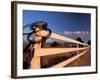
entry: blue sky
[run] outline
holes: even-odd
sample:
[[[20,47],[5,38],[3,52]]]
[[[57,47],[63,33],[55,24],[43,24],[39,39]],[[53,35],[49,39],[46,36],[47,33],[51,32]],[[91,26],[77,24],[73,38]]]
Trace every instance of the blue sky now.
[[[53,12],[47,11],[49,12],[45,11],[39,11],[27,10],[23,10],[23,25],[25,25],[33,22],[42,20],[47,22],[48,24],[48,26],[52,31],[53,32],[66,36],[70,37],[76,39],[74,38],[81,37],[84,41],[88,41],[90,38],[90,29],[91,25],[89,24],[91,24],[90,19],[91,21],[91,15],[87,13],[77,13],[61,12]]]

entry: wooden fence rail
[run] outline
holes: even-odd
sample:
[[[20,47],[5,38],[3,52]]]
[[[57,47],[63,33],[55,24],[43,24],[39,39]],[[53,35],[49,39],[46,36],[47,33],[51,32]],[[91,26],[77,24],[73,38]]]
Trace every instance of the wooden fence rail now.
[[[39,49],[35,49],[35,53],[39,53],[34,56],[42,56],[55,55],[55,54],[58,55],[56,54],[66,53],[67,55],[68,52],[72,52],[88,49],[86,48],[43,48]]]

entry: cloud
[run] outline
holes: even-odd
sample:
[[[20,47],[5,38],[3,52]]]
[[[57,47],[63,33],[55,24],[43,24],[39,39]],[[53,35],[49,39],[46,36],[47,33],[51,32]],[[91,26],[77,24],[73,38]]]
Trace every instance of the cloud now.
[[[62,35],[63,35],[70,38],[75,39],[79,37],[81,37],[84,42],[86,42],[91,39],[90,38],[91,33],[88,31],[64,31]]]
[[[87,31],[64,31],[64,35],[69,35],[73,34],[78,35],[89,35],[91,33]]]

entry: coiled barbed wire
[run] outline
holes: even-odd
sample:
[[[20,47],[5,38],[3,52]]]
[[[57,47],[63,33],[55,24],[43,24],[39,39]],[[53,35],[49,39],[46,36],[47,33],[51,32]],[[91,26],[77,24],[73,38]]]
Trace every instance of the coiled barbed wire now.
[[[35,38],[31,39],[32,35],[36,33],[37,32],[36,29],[37,28],[41,29],[38,31],[43,30],[45,30],[49,32],[49,33],[46,37],[42,37],[42,42],[46,40],[48,37],[49,36],[51,35],[51,31],[48,27],[48,23],[44,21],[37,21],[30,24],[28,24],[24,26],[23,25],[23,29],[28,28],[30,29],[25,33],[24,34],[25,29],[23,32],[24,33],[22,34],[27,36],[27,40],[29,44],[23,49],[23,52],[26,52],[32,44],[36,43],[34,39]]]

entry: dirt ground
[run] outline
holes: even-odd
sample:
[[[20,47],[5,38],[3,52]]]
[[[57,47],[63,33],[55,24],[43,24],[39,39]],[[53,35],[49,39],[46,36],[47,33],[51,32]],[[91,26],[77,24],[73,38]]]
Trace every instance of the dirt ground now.
[[[69,67],[80,66],[90,66],[91,64],[91,54],[89,50],[87,53],[86,53],[76,60],[65,67]]]

